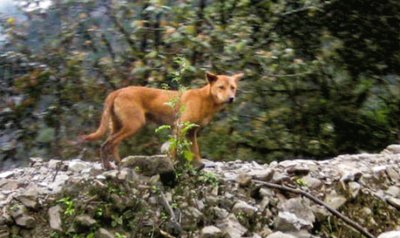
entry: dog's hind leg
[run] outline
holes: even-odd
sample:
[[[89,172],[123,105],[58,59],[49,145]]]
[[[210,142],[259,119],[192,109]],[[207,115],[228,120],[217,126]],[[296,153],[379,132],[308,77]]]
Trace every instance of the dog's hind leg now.
[[[133,105],[124,105],[124,107],[118,107],[118,103],[116,100],[114,107],[114,112],[120,124],[120,129],[111,135],[103,144],[101,148],[103,165],[105,169],[111,169],[110,158],[112,156],[116,163],[119,163],[120,159],[118,152],[118,147],[121,142],[126,138],[135,134],[145,123],[145,116],[143,111],[140,107],[136,107]],[[123,110],[119,110],[119,108],[124,108]]]

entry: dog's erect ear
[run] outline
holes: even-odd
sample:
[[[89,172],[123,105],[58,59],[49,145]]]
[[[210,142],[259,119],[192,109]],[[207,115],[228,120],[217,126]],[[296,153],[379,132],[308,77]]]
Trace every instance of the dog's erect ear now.
[[[206,72],[206,77],[209,83],[211,84],[215,82],[218,78],[218,76],[209,72]]]
[[[244,74],[242,72],[240,73],[235,74],[231,77],[235,78],[236,81],[238,81],[243,78]]]

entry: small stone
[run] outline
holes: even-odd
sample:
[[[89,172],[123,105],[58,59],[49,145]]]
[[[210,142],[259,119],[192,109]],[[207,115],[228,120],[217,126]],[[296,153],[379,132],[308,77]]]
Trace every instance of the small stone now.
[[[3,227],[0,227],[0,238],[7,238],[12,237],[10,233],[10,231],[7,226]]]
[[[348,190],[352,198],[356,198],[358,195],[361,189],[361,185],[359,183],[355,182],[349,182],[348,185]]]
[[[100,230],[99,228],[95,234],[95,237],[98,238],[115,238],[115,237],[112,233],[107,230],[103,228],[100,228]]]
[[[381,175],[381,174],[385,173],[385,172],[387,168],[387,166],[385,165],[379,165],[381,166],[376,166],[372,168],[373,173],[377,175]]]
[[[400,152],[400,144],[394,144],[387,146],[385,150],[383,152],[395,154],[399,154]]]
[[[394,207],[398,209],[400,209],[400,199],[392,197],[388,197],[390,198],[387,198],[387,202]]]
[[[315,217],[312,211],[308,201],[300,197],[296,197],[288,200],[282,204],[282,210],[284,211],[288,211],[295,214],[298,217],[305,220],[311,224],[315,222]]]
[[[285,174],[281,173],[274,173],[273,178],[271,180],[272,183],[277,183],[279,184],[283,182],[289,182],[291,180],[289,176]]]
[[[237,219],[233,214],[230,214],[227,218],[223,219],[217,226],[225,233],[225,237],[230,238],[240,238],[247,232],[247,228],[246,228],[242,225],[240,223]]]
[[[257,208],[252,206],[247,203],[243,201],[240,201],[236,202],[232,209],[232,212],[237,215],[244,215],[249,218],[250,217],[254,216],[257,211]]]
[[[119,174],[118,170],[114,170],[116,169],[112,170],[109,170],[102,173],[101,175],[107,178],[108,179],[116,179],[118,176],[118,172]]]
[[[274,232],[266,225],[265,225],[261,231],[260,234],[262,237],[266,237]]]
[[[14,175],[14,171],[8,171],[0,173],[0,179],[6,179],[12,177]]]
[[[229,214],[230,213],[226,210],[222,208],[220,208],[217,206],[211,208],[211,213],[218,219],[222,219],[226,218]]]
[[[325,199],[325,203],[326,203],[331,207],[335,209],[337,209],[346,203],[347,200],[346,199],[344,196],[338,195],[334,193],[332,193],[328,195],[327,196]]]
[[[266,238],[296,238],[295,236],[288,234],[283,233],[279,231],[277,232],[275,232],[267,236]]]
[[[30,163],[30,164],[32,167],[36,167],[40,166],[43,162],[43,159],[39,157],[31,157],[30,159],[29,157]]]
[[[293,167],[287,169],[287,171],[289,174],[300,175],[307,175],[310,171],[310,169],[309,168],[302,165],[298,165],[298,164]]]
[[[377,238],[399,238],[400,236],[400,231],[388,231],[390,232],[385,232],[380,234]]]
[[[118,179],[122,181],[131,180],[133,177],[133,172],[132,170],[127,168],[123,168],[119,173],[117,177]]]
[[[274,195],[274,194],[273,190],[272,190],[268,188],[262,188],[264,187],[260,188],[259,193],[262,197],[273,197]]]
[[[253,177],[253,178],[258,180],[267,181],[267,182],[271,180],[273,176],[275,171],[273,169],[269,168],[266,168],[268,169],[253,171],[255,172],[250,172],[249,175]]]
[[[218,228],[214,226],[206,226],[201,230],[200,237],[203,238],[218,238],[223,237],[223,235],[222,231]]]
[[[251,183],[251,176],[248,175],[244,173],[240,173],[242,174],[239,174],[239,176],[237,176],[236,180],[238,183],[240,187],[248,187]]]
[[[267,197],[265,196],[260,203],[259,208],[260,206],[261,211],[263,211],[267,208],[270,203],[270,201],[269,197]]]
[[[53,182],[48,185],[48,188],[55,193],[57,193],[61,191],[63,187],[66,183],[69,178],[69,176],[65,174],[58,174]]]
[[[36,209],[37,209],[39,205],[38,201],[38,197],[36,196],[22,195],[14,198],[19,201],[25,206],[29,208]]]
[[[400,198],[400,188],[397,186],[390,186],[385,192],[386,194],[391,195],[391,196],[396,198]]]
[[[51,229],[62,232],[60,231],[64,230],[62,228],[62,224],[61,215],[62,209],[60,205],[57,205],[52,207],[48,210],[49,222]]]
[[[311,208],[316,219],[316,221],[321,222],[325,220],[326,218],[327,217],[331,215],[331,214],[325,207],[318,205],[313,205]]]
[[[31,216],[25,215],[25,214],[15,219],[15,223],[19,226],[30,229],[35,227],[36,222],[34,218]]]
[[[302,180],[308,188],[313,189],[318,189],[322,187],[323,183],[319,179],[311,177],[311,176],[308,175],[303,177],[302,176]]]
[[[73,172],[80,173],[80,172],[88,167],[88,165],[84,162],[80,160],[73,160],[69,162],[68,169],[69,170]]]
[[[10,214],[13,219],[16,219],[21,216],[27,213],[27,208],[22,205],[15,205],[10,208]]]
[[[77,225],[84,227],[90,227],[96,224],[96,220],[95,220],[89,216],[87,215],[80,215],[75,218],[75,223],[76,221]]]
[[[6,179],[8,180],[4,180],[0,182],[0,186],[1,190],[10,190],[14,191],[14,190],[18,189],[21,184],[22,183],[18,180],[10,179]]]
[[[155,175],[169,172],[174,171],[174,166],[170,159],[165,155],[155,155],[153,156],[129,156],[123,159],[120,164],[121,167],[125,167],[137,170],[137,172],[142,174],[146,176],[151,176]]]
[[[198,209],[194,207],[190,207],[186,210],[188,210],[192,217],[192,219],[193,217],[196,221],[201,220],[202,216],[203,218],[203,213],[198,210]]]
[[[48,167],[51,169],[60,169],[61,166],[63,162],[60,160],[58,160],[52,159],[48,161]]]
[[[352,171],[347,171],[343,172],[340,180],[344,182],[354,181],[358,181],[362,176],[363,175],[361,171],[355,170],[350,170]]]
[[[400,180],[400,176],[398,172],[392,167],[388,167],[386,171],[388,175],[392,181],[398,181]]]
[[[276,229],[285,232],[298,231],[302,229],[308,229],[306,230],[312,229],[313,225],[308,221],[305,220],[298,217],[293,213],[286,211],[280,211],[277,216],[275,220],[274,225]]]

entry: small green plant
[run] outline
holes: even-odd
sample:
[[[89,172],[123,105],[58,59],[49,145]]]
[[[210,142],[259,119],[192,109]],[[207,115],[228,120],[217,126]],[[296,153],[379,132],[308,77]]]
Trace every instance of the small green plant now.
[[[111,226],[115,228],[116,227],[119,225],[123,225],[123,218],[122,216],[112,215],[111,216],[112,219]]]
[[[95,213],[96,217],[102,217],[103,213],[103,208],[99,207],[97,208]]]
[[[53,232],[50,234],[50,238],[60,238],[61,236],[61,234],[57,232]]]
[[[199,175],[198,180],[203,183],[212,185],[214,187],[218,186],[218,179],[214,173],[210,172],[205,172],[201,171]]]
[[[169,145],[169,152],[171,157],[175,159],[178,158],[183,158],[187,162],[191,162],[193,158],[193,154],[191,150],[191,142],[187,138],[187,134],[194,128],[199,126],[195,124],[187,121],[181,121],[180,118],[185,109],[184,105],[180,105],[180,99],[182,95],[186,89],[181,83],[183,75],[187,71],[190,66],[189,61],[182,57],[178,57],[174,60],[178,65],[180,69],[172,74],[172,81],[178,84],[178,95],[175,97],[170,99],[166,104],[173,109],[174,113],[174,119],[175,123],[173,128],[169,125],[162,125],[156,128],[155,132],[160,133],[161,131],[170,130],[168,141]]]
[[[65,208],[64,214],[68,216],[70,216],[74,214],[75,212],[75,204],[73,200],[69,197],[65,197],[63,198],[58,200],[57,202],[62,204],[66,207]]]
[[[95,233],[93,232],[91,232],[87,234],[86,237],[87,238],[95,238]]]
[[[295,181],[296,184],[301,187],[306,187],[307,185],[303,179],[301,178],[296,178]]]
[[[164,221],[168,220],[168,216],[165,212],[161,212],[160,217],[161,220]]]
[[[115,237],[118,238],[126,238],[126,236],[117,232],[116,234],[115,232]]]

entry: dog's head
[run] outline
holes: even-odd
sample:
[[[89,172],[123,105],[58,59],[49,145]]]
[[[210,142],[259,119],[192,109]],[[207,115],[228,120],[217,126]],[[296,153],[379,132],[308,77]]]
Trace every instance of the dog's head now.
[[[209,83],[210,87],[210,92],[215,102],[218,104],[232,103],[235,99],[237,88],[238,81],[243,77],[243,73],[241,73],[235,74],[231,76],[223,75],[216,75],[209,72],[207,72],[206,77]]]

